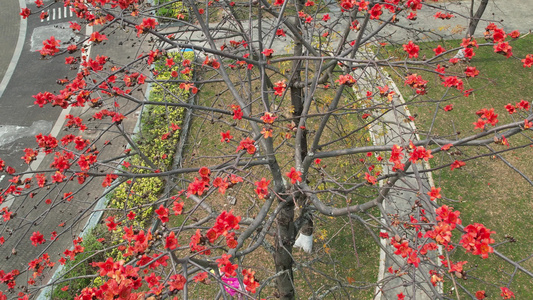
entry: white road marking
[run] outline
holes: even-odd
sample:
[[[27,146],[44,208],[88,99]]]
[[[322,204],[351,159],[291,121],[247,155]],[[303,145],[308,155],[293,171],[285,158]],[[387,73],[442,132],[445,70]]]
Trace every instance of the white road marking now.
[[[57,20],[59,20],[63,18],[73,17],[74,15],[73,11],[70,8],[70,6],[65,6],[67,7],[63,7],[53,8],[51,13],[50,10],[47,10],[48,16],[46,19],[46,21],[50,21],[51,16],[52,18],[52,20],[56,20],[56,9],[57,11]],[[44,22],[44,19],[41,19],[40,22]],[[63,10],[63,14],[62,12]]]

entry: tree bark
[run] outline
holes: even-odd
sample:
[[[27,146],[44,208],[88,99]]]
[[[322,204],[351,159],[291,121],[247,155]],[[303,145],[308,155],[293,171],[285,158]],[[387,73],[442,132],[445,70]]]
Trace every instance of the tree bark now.
[[[294,217],[294,201],[289,198],[286,204],[277,217],[277,232],[275,246],[274,260],[276,268],[276,273],[280,274],[277,278],[277,287],[279,295],[279,299],[288,300],[295,299],[295,294],[292,267],[293,266],[292,251],[295,236]]]

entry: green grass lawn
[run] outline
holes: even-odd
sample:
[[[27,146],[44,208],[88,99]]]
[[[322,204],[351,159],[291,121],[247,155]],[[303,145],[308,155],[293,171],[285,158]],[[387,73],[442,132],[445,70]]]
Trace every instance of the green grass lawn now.
[[[474,93],[467,98],[455,89],[448,90],[440,84],[440,78],[435,74],[423,74],[424,79],[428,81],[428,94],[423,96],[415,96],[409,87],[403,87],[403,79],[393,76],[401,90],[412,114],[416,116],[416,123],[422,138],[437,136],[453,138],[461,138],[481,130],[474,130],[473,124],[478,118],[475,112],[483,108],[493,108],[498,115],[499,125],[524,119],[526,112],[509,115],[504,106],[509,103],[514,105],[522,99],[531,102],[533,98],[533,70],[523,67],[519,59],[533,52],[533,37],[529,36],[511,43],[515,57],[507,58],[499,54],[495,54],[491,46],[474,49],[476,54],[468,65],[475,66],[480,72],[479,76],[473,79],[463,78],[465,89],[474,89]],[[440,202],[461,211],[461,217],[465,226],[475,222],[480,223],[497,232],[494,236],[496,244],[509,241],[511,236],[516,242],[503,244],[495,248],[500,252],[517,261],[528,258],[532,253],[533,244],[531,240],[533,229],[533,187],[523,178],[510,168],[498,157],[490,155],[477,160],[467,161],[467,165],[460,170],[450,171],[449,167],[434,172],[435,185],[442,188],[445,199]],[[451,259],[455,261],[466,260],[470,262],[464,267],[468,272],[468,279],[457,282],[471,290],[486,290],[493,298],[500,294],[499,286],[508,286],[515,294],[517,299],[528,299],[531,295],[531,283],[533,279],[518,271],[514,276],[514,268],[494,255],[485,260],[465,253],[459,248]],[[502,157],[530,178],[533,178],[533,149],[528,146],[504,153]],[[459,147],[448,152],[440,152],[431,162],[432,166],[465,159],[471,156],[491,153],[488,148]],[[439,43],[428,43],[420,44],[421,56],[433,57],[432,49],[439,44],[449,50],[459,45],[461,41],[447,41]],[[509,140],[511,147],[531,143],[532,131],[525,131]],[[446,61],[456,53],[450,53],[440,64],[449,66],[445,73],[462,73],[468,64],[462,63],[453,66]],[[533,271],[533,259],[522,261],[522,266]],[[494,144],[488,145],[496,151],[504,150],[506,146]],[[445,112],[442,107],[453,104],[453,110]],[[430,133],[431,123],[436,112],[437,116]],[[453,286],[445,283],[445,293]],[[394,52],[397,56],[406,55],[397,50]]]

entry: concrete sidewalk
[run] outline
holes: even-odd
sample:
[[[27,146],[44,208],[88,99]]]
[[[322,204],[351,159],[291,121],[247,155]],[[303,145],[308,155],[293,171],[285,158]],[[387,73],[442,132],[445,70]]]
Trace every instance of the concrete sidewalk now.
[[[415,124],[409,119],[410,115],[400,92],[393,81],[381,68],[369,67],[356,69],[352,73],[357,82],[353,89],[360,98],[366,98],[366,90],[378,94],[377,86],[388,86],[395,94],[390,103],[386,97],[375,96],[371,101],[375,109],[368,111],[379,121],[371,123],[370,132],[374,145],[397,145],[407,149],[410,141],[419,140]],[[436,288],[428,284],[429,270],[434,269],[423,260],[418,268],[413,268],[405,263],[405,258],[392,254],[396,250],[388,239],[382,239],[382,247],[387,250],[380,249],[380,264],[375,299],[397,299],[397,295],[403,293],[407,299],[436,299],[440,291]],[[382,221],[386,224],[391,224],[384,219],[394,218],[402,222],[409,222],[418,201],[426,211],[428,219],[434,219],[434,209],[427,204],[427,193],[434,184],[430,173],[423,173],[419,177],[412,175],[401,177],[384,199]],[[395,228],[401,236],[412,242],[417,240],[414,231],[402,230],[399,227]],[[411,172],[428,168],[427,164],[418,162],[404,171]],[[402,276],[394,276],[388,273],[389,267],[407,273]],[[395,173],[392,169],[392,165],[388,163],[383,166],[383,175]],[[366,52],[367,59],[373,54],[369,48],[363,48],[361,52]],[[437,261],[435,253],[429,253],[432,261]],[[408,158],[406,154],[402,163],[406,163]],[[385,182],[380,182],[380,186],[384,186]],[[389,110],[383,114],[385,109]]]

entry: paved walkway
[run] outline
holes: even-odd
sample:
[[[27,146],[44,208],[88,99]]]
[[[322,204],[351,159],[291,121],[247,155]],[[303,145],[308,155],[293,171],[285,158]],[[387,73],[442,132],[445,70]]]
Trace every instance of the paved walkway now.
[[[391,103],[385,98],[377,96],[372,99],[372,105],[378,107],[370,112],[380,121],[373,123],[370,129],[372,140],[375,145],[398,145],[406,149],[411,141],[419,140],[414,122],[409,121],[409,113],[402,96],[395,84],[382,69],[371,67],[357,69],[351,74],[358,80],[354,90],[362,98],[366,97],[366,91],[379,92],[376,86],[387,86],[396,93]],[[437,290],[425,283],[431,267],[421,263],[418,269],[405,266],[405,258],[392,254],[396,250],[387,239],[382,239],[382,245],[387,251],[380,250],[380,265],[378,277],[378,285],[376,291],[376,299],[397,299],[397,294],[402,293],[409,299],[435,299]],[[417,200],[422,200],[433,185],[431,174],[425,173],[418,178],[414,176],[406,176],[397,181],[392,190],[388,193],[383,202],[385,214],[382,218],[396,218],[401,221],[408,221]],[[408,273],[400,277],[393,277],[387,271],[389,267]],[[404,231],[396,227],[402,237],[405,233],[408,240],[416,240],[413,232]],[[427,167],[424,163],[417,163],[404,171],[411,172],[416,168],[420,170]],[[426,201],[421,201],[430,219],[434,208],[425,205]],[[383,175],[394,173],[391,165],[384,165]],[[373,57],[373,53],[369,50],[363,50],[359,53],[365,55],[367,59]],[[389,111],[383,114],[383,109],[390,109]],[[404,157],[404,164],[408,157]]]

